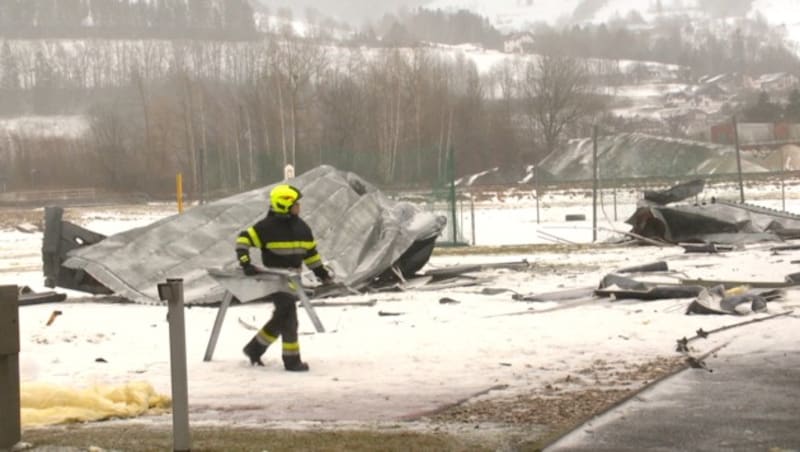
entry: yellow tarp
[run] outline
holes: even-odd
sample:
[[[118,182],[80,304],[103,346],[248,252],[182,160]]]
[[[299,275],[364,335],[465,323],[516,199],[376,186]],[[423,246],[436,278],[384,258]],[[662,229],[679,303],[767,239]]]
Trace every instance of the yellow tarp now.
[[[76,422],[97,421],[112,418],[127,418],[139,416],[151,410],[164,410],[171,407],[171,398],[156,393],[148,382],[138,381],[119,386],[96,386],[84,389],[65,388],[43,383],[22,383],[21,388],[21,426],[37,426]]]

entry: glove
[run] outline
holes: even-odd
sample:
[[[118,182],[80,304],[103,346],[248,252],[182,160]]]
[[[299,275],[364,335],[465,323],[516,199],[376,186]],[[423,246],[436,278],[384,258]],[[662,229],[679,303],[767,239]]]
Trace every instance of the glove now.
[[[243,271],[246,276],[252,276],[258,274],[258,271],[255,266],[249,263],[241,265]]]
[[[320,266],[315,268],[314,268],[313,272],[319,281],[323,284],[333,284],[333,279],[332,272],[325,266]]]

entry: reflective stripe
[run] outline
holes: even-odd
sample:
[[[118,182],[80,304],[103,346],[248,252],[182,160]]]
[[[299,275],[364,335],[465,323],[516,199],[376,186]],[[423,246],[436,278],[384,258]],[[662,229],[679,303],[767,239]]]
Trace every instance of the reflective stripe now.
[[[242,263],[249,263],[250,261],[250,259],[249,255],[245,254],[239,258],[239,261]]]
[[[238,245],[244,245],[248,247],[252,246],[252,243],[248,237],[244,237],[240,236],[236,239],[237,247],[238,249]]]
[[[255,227],[249,227],[247,231],[254,246],[258,248],[262,248],[262,243],[259,237],[254,228]]]
[[[261,341],[263,345],[269,345],[277,340],[277,337],[271,335],[266,332],[265,330],[261,329],[258,333],[257,337],[260,343]]]
[[[300,348],[298,342],[289,342],[291,343],[284,342],[282,345],[282,356],[296,356],[300,354]]]
[[[321,257],[319,253],[316,254],[310,257],[304,259],[303,262],[310,268],[314,268],[319,265],[316,265],[312,267],[313,264],[322,262],[321,261]]]
[[[317,244],[313,241],[275,241],[273,242],[268,242],[266,247],[271,250],[286,249],[292,249],[297,248],[307,250],[313,249]]]
[[[289,280],[287,283],[288,286],[290,290],[295,291],[297,291],[297,286],[293,281]]]
[[[270,249],[268,248],[270,252],[277,255],[286,256],[293,256],[304,255],[308,252],[306,250],[301,248],[281,249]]]

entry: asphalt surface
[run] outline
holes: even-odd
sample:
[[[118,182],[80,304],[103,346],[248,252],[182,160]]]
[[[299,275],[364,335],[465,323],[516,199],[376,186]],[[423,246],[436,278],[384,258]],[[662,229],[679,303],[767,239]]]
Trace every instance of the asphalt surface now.
[[[736,334],[748,336],[748,346],[738,347],[736,338],[725,348],[705,359],[708,369],[690,368],[660,382],[606,413],[586,423],[548,447],[544,451],[760,451],[771,452],[800,451],[800,332],[800,320],[786,318],[787,323],[794,321],[797,327],[772,331],[767,324],[755,331],[741,330]],[[751,344],[762,340],[763,344],[754,350]]]

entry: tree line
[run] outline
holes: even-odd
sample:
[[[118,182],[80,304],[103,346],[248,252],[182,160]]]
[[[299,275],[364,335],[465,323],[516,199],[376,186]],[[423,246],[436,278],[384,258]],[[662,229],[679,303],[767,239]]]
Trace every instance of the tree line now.
[[[313,35],[302,39],[286,29],[280,34],[261,34],[238,39],[153,38],[145,39],[24,39],[25,33],[48,32],[39,25],[45,16],[9,16],[9,4],[21,8],[36,6],[55,16],[67,14],[65,6],[47,9],[55,0],[0,0],[0,21],[13,17],[18,29],[9,34],[23,36],[0,41],[0,116],[80,114],[87,118],[87,133],[77,138],[28,135],[18,131],[0,132],[0,176],[10,188],[91,186],[156,194],[172,191],[175,172],[182,172],[189,193],[228,192],[254,187],[281,178],[283,165],[293,163],[299,171],[324,163],[351,170],[382,184],[426,186],[445,182],[448,151],[454,150],[457,175],[476,173],[493,167],[520,168],[537,162],[571,137],[590,135],[592,123],[617,131],[646,130],[650,133],[668,135],[675,132],[668,123],[636,123],[605,112],[611,95],[597,87],[631,82],[640,74],[621,71],[619,58],[641,49],[640,57],[653,56],[643,43],[661,41],[635,39],[620,30],[611,41],[598,39],[612,28],[537,29],[531,54],[513,56],[484,73],[464,54],[443,52],[420,43],[406,46],[373,37],[369,45],[336,46]],[[128,8],[139,8],[162,17],[169,8],[188,8],[181,20],[191,27],[224,30],[228,19],[220,20],[220,4],[233,5],[238,2],[162,0],[152,2],[59,0],[74,7],[73,22],[91,5],[91,15],[110,28],[126,26],[94,11],[96,3],[135,16]],[[454,20],[438,13],[401,16],[426,20],[433,24],[460,23],[459,27],[441,27],[439,39],[458,40],[456,29],[472,30],[484,39],[493,36],[486,23],[463,13]],[[727,46],[725,61],[769,56],[734,42]],[[405,37],[414,30],[413,20],[404,22]],[[680,34],[684,28],[656,28]],[[152,24],[153,15],[134,23]],[[584,59],[589,56],[609,55],[609,59]],[[797,59],[778,59],[790,67]]]
[[[773,101],[767,92],[761,92],[752,100],[748,104],[741,112],[741,120],[746,122],[767,123],[775,123],[782,122],[800,124],[800,89],[791,90],[785,103],[777,99]]]
[[[690,75],[695,77],[708,74],[735,73],[754,75],[776,72],[790,72],[797,73],[800,69],[800,60],[795,50],[788,47],[784,39],[785,34],[770,26],[763,17],[742,20],[733,25],[718,21],[697,22],[682,16],[661,19],[651,24],[646,24],[640,15],[633,13],[627,17],[606,23],[560,28],[541,25],[532,30],[532,42],[525,47],[527,51],[535,53],[556,47],[566,55],[583,58],[623,59],[641,61],[652,61],[683,66],[691,69]]]
[[[178,38],[201,39],[242,39],[255,36],[254,12],[248,0],[155,0],[151,1],[135,0],[0,0],[0,35],[9,38],[28,38],[47,39],[97,37],[130,38],[160,38],[171,39]]]
[[[578,61],[562,57],[524,57],[501,64],[488,73],[480,73],[475,63],[462,54],[443,53],[426,47],[372,49],[331,47],[291,36],[271,36],[257,42],[128,41],[43,42],[5,41],[0,47],[0,94],[8,115],[86,113],[89,132],[77,139],[48,139],[12,133],[0,141],[0,155],[8,156],[11,187],[90,185],[155,193],[172,191],[175,172],[183,172],[189,193],[241,190],[279,179],[285,163],[293,163],[300,171],[323,163],[350,170],[383,184],[428,186],[445,178],[447,151],[454,149],[458,174],[472,173],[496,166],[518,167],[541,158],[570,133],[585,133],[584,117],[603,108],[589,85],[588,68]],[[562,88],[560,98],[546,97],[556,83]]]

